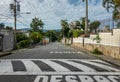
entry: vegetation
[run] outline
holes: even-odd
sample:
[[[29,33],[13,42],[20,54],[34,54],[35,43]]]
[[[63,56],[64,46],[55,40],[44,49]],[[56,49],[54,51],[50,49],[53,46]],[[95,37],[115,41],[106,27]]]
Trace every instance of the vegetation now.
[[[30,44],[29,40],[23,40],[19,42],[18,45],[18,50],[20,48],[24,48],[29,46]]]
[[[21,33],[16,35],[17,40],[17,44],[18,43],[21,41],[30,39],[25,35],[26,34]]]
[[[60,33],[58,31],[54,30],[47,30],[49,31],[45,32],[45,37],[48,37],[49,38],[51,42],[53,42],[57,41],[60,36]]]
[[[30,25],[30,27],[31,27],[33,32],[38,32],[38,31],[43,29],[43,25],[44,25],[43,21],[40,19],[39,21],[39,18],[36,18],[32,19],[32,21]]]
[[[91,33],[93,31],[94,29],[96,34],[97,30],[97,29],[100,25],[100,21],[94,21],[92,22],[91,22],[89,26],[90,30]]]
[[[66,21],[68,20],[61,20],[62,31],[61,29],[62,33],[62,34],[65,39],[65,45],[66,43],[66,38],[68,38],[68,34],[70,29],[69,26],[68,22]]]
[[[95,48],[92,53],[98,55],[102,55],[103,53],[102,52],[97,49],[99,48]]]
[[[120,4],[120,0],[103,0],[103,8],[104,6],[107,10],[108,11],[112,9],[113,9],[113,18],[114,20],[117,19],[117,16],[120,15],[120,8],[119,10]]]
[[[0,23],[0,28],[2,28],[3,29],[5,25],[3,24],[5,23]]]
[[[41,41],[43,36],[38,32],[33,32],[30,34],[30,38],[31,42],[35,44],[40,42]]]
[[[101,39],[98,33],[97,35],[94,39],[93,37],[93,40],[96,40],[97,43],[100,43]]]
[[[81,30],[77,29],[75,30],[73,30],[73,37],[75,37],[75,38],[79,36],[81,36],[79,35],[83,32]]]
[[[9,26],[8,27],[7,25],[5,29],[9,30],[13,30],[13,27]]]

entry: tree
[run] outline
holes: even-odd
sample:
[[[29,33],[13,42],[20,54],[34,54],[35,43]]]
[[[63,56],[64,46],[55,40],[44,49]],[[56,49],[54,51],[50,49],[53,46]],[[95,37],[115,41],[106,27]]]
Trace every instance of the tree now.
[[[97,31],[97,29],[100,25],[100,21],[93,21],[92,24],[91,22],[89,26],[90,30],[90,31],[95,30],[95,34]]]
[[[51,42],[54,42],[58,40],[59,36],[57,33],[59,33],[54,30],[48,30],[45,34],[45,36],[49,38]]]
[[[83,17],[79,20],[81,20],[80,23],[81,21],[80,26],[81,30],[85,31],[85,17]],[[90,21],[91,20],[88,20],[88,24]]]
[[[0,29],[4,29],[5,26],[4,23],[0,23]]]
[[[16,35],[17,41],[18,44],[19,42],[24,40],[28,40],[28,39],[27,35],[26,35],[22,33]]]
[[[41,39],[42,41],[42,35],[38,32],[33,32],[30,34],[30,38],[33,43],[39,43],[40,41]]]
[[[115,20],[116,19],[119,14],[120,16],[120,0],[103,0],[103,8],[104,6],[107,10],[108,12],[112,7],[113,11],[113,19]]]
[[[81,30],[77,29],[75,30],[73,30],[73,37],[76,37],[74,38],[81,36],[79,35],[83,32]]]
[[[66,43],[66,38],[68,38],[69,29],[70,31],[69,25],[67,21],[68,20],[61,20],[62,32],[63,36],[65,39],[65,45]]]
[[[6,26],[7,31],[8,30],[12,30],[14,28],[10,26]]]
[[[68,33],[70,29],[68,24],[67,20],[61,20],[62,32],[63,35],[66,39],[68,37]]]
[[[38,31],[43,29],[43,25],[44,25],[43,21],[40,19],[39,21],[39,18],[36,18],[32,19],[32,21],[30,25],[30,26],[32,29],[32,31],[38,32]]]

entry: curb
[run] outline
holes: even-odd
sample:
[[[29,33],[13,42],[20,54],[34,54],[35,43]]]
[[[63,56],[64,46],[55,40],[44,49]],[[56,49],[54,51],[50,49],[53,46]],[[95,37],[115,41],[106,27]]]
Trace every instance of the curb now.
[[[12,52],[5,52],[2,54],[0,54],[0,57],[2,57],[12,54]]]
[[[111,64],[120,68],[120,65],[119,65],[114,62],[110,60],[108,60],[99,56],[95,55],[91,53],[87,50],[83,49],[80,48],[75,46],[70,46],[78,50],[80,50],[85,53],[88,54],[89,54],[102,60]]]

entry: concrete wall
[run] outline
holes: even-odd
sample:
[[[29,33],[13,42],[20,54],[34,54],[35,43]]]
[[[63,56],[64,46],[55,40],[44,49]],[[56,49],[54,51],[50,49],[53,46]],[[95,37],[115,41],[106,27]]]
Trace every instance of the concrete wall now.
[[[12,31],[4,30],[3,31],[2,29],[1,34],[3,34],[2,43],[2,51],[8,51],[13,50],[14,46],[14,35]]]
[[[83,37],[74,38],[73,40],[73,44],[78,47],[86,49],[90,51],[93,51],[93,49],[97,48],[101,51],[106,55],[110,56],[114,58],[120,59],[120,29],[113,29],[113,33],[111,32],[112,33],[108,32],[110,33],[103,32],[105,33],[99,33],[99,35],[101,39],[100,43],[98,43],[94,40],[93,42],[93,38],[97,37],[95,36],[97,35],[90,35],[90,37],[88,38],[84,38],[84,48],[83,45]]]

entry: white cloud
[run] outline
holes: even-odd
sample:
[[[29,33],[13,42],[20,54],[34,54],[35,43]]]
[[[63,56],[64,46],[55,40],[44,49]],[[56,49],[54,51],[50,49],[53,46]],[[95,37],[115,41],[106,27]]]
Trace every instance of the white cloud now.
[[[20,4],[21,6],[21,12],[31,12],[31,15],[21,14],[22,18],[19,18],[17,19],[28,25],[29,26],[30,21],[31,23],[32,18],[37,17],[38,17],[44,21],[45,23],[45,28],[48,29],[55,29],[60,28],[60,20],[63,19],[67,19],[69,21],[79,20],[80,18],[85,16],[85,5],[84,1],[82,4],[82,0],[79,0],[77,5],[74,4],[74,1],[73,3],[69,3],[69,0],[21,0]],[[89,0],[89,19],[94,20],[96,20],[108,18],[111,16],[109,15],[111,14],[107,13],[106,9],[102,7],[102,0],[91,0],[90,2]],[[1,0],[0,5],[0,11],[4,12],[5,10],[4,8],[5,8],[9,7],[9,3],[11,3],[11,0]],[[13,21],[9,20],[7,21],[13,23],[11,22]],[[3,14],[7,14],[9,11],[6,13]],[[97,3],[95,2],[97,1]],[[1,18],[1,14],[0,16]],[[4,7],[3,6],[4,4]]]

